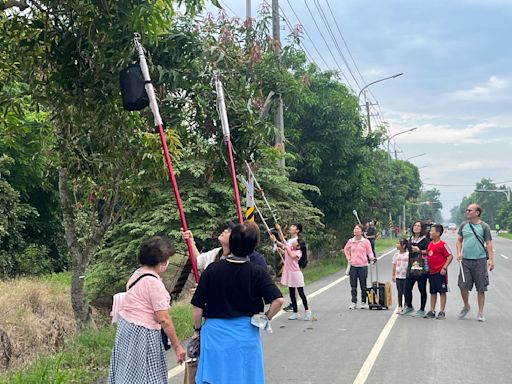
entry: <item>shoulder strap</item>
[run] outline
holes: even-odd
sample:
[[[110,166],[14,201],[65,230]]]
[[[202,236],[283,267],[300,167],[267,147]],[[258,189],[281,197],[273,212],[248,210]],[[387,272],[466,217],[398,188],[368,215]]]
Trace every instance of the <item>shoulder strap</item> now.
[[[153,274],[149,273],[145,273],[140,276],[132,283],[128,286],[128,290],[130,289],[144,277],[148,276],[152,276],[152,277],[156,278],[158,277]]]
[[[478,236],[472,224],[472,223],[469,222],[469,225],[474,234],[478,241],[484,249],[487,255],[487,249],[484,244],[483,242]],[[483,226],[482,227],[483,229]]]

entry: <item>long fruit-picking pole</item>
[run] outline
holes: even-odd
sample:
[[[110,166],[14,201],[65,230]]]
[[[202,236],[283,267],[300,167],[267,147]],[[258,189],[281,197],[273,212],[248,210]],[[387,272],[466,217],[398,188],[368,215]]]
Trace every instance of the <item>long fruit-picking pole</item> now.
[[[217,96],[218,113],[220,118],[225,142],[226,142],[227,150],[229,157],[231,174],[232,176],[233,187],[235,195],[235,201],[238,215],[240,223],[243,223],[243,216],[240,202],[239,191],[237,182],[231,141],[230,138],[230,132],[225,103],[223,87],[221,82],[217,74],[214,77]]]
[[[257,204],[255,199],[254,202],[254,206],[270,238],[273,235],[271,230],[268,225]],[[248,188],[248,183],[242,175],[240,178],[241,182],[245,185],[246,188]],[[280,253],[279,255],[280,257],[284,264],[284,259],[282,255]]]
[[[137,35],[134,39],[134,43],[138,52],[140,67],[144,78],[146,91],[149,98],[150,107],[154,117],[155,124],[158,128],[160,136],[162,147],[170,178],[172,183],[176,201],[178,206],[179,214],[184,232],[188,230],[187,224],[183,208],[177,183],[170,158],[165,135],[163,125],[155,95],[154,89],[150,77],[148,67],[143,48],[139,41],[139,37]],[[187,238],[186,242],[194,276],[196,283],[199,283],[199,277],[196,260],[192,250],[191,240]]]
[[[255,184],[258,190],[261,194],[263,199],[267,206],[274,220],[275,224],[279,224],[276,217],[267,199],[264,191],[255,176],[251,168],[249,162],[245,161],[246,166],[250,174],[251,174]]]

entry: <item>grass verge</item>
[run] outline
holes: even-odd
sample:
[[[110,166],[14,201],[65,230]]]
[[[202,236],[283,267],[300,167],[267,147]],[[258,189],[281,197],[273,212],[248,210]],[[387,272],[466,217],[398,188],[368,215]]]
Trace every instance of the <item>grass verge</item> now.
[[[58,384],[62,383],[83,384],[90,383],[107,376],[111,353],[115,337],[115,326],[109,326],[100,330],[88,331],[77,336],[65,346],[62,351],[52,356],[38,359],[36,363],[26,369],[0,377],[0,383],[11,384],[31,383],[36,384]],[[180,339],[188,338],[192,335],[191,305],[187,303],[176,303],[171,309],[171,315]]]
[[[500,233],[499,237],[508,239],[512,240],[512,233]]]

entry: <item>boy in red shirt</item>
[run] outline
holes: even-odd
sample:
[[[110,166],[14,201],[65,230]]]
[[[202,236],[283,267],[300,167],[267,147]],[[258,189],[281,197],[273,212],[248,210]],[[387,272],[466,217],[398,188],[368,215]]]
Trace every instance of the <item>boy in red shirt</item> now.
[[[446,293],[448,289],[447,269],[453,258],[452,252],[446,243],[440,239],[444,230],[443,226],[439,224],[433,224],[430,230],[430,235],[431,241],[428,246],[427,250],[428,258],[428,264],[430,268],[429,275],[429,280],[431,299],[431,310],[424,316],[427,318],[436,318],[435,310],[437,301],[437,293],[439,293],[440,299],[440,310],[437,316],[437,319],[445,319]]]

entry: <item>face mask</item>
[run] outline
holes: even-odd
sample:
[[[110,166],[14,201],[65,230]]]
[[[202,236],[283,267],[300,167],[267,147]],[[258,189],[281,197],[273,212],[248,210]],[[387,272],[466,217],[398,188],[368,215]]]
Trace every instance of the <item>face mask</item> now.
[[[169,260],[164,264],[166,265],[160,264],[160,273],[164,273],[167,269],[169,264]]]

